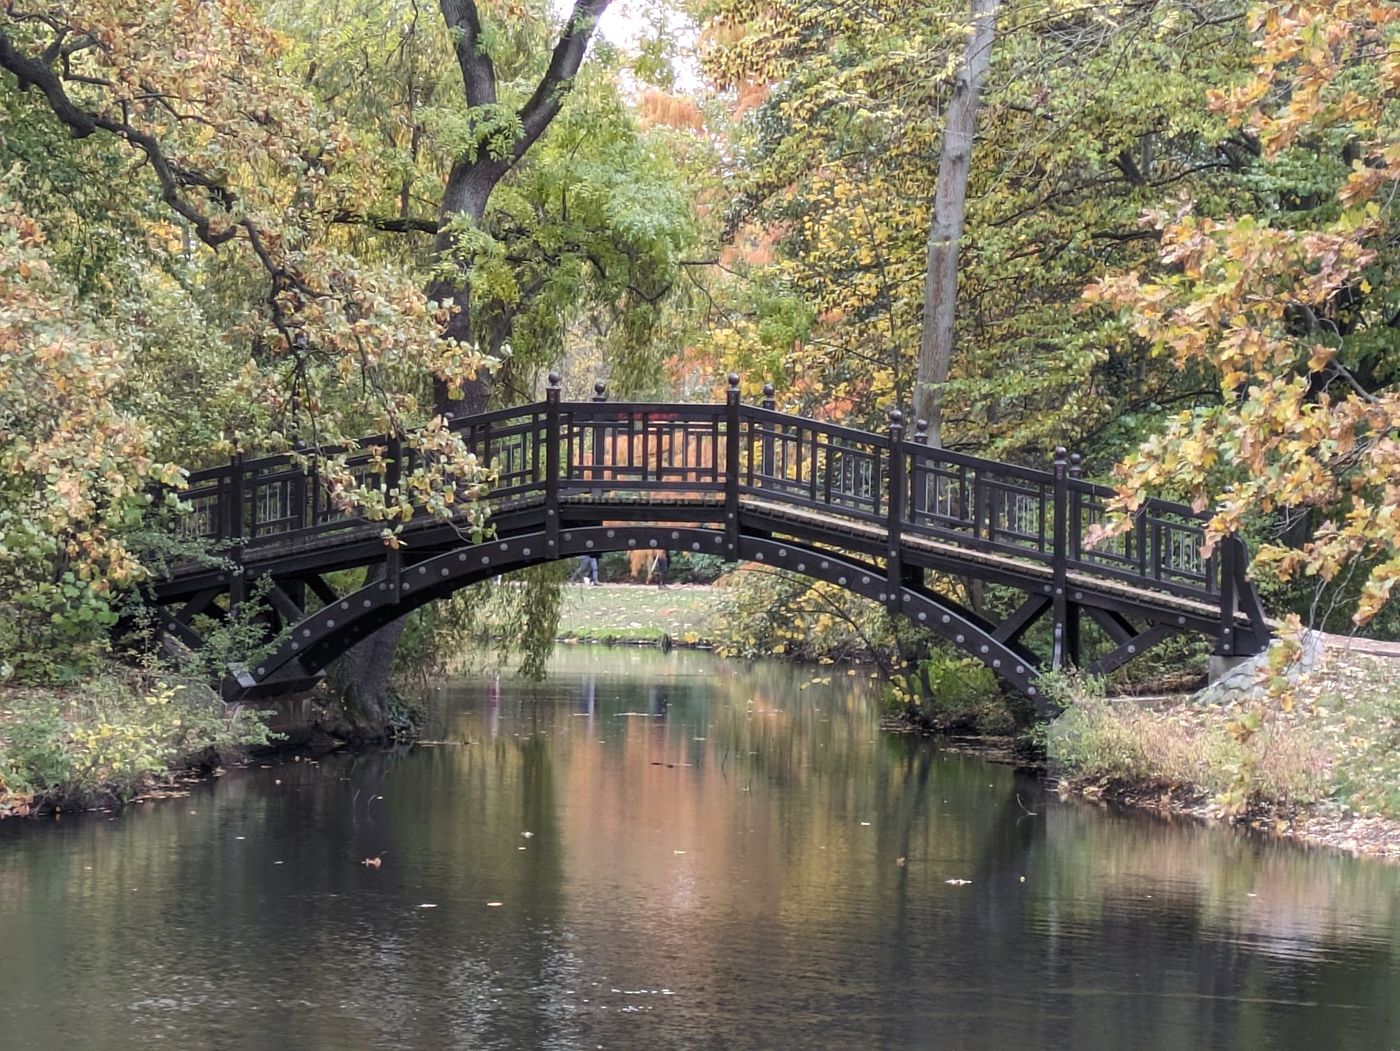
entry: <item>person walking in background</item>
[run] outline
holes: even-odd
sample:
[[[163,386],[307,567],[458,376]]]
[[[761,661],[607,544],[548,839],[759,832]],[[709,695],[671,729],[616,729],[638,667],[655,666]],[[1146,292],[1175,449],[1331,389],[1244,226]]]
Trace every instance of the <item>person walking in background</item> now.
[[[584,554],[580,557],[578,566],[575,573],[571,578],[571,582],[582,582],[586,581],[593,586],[598,586],[598,560],[596,556]]]
[[[669,567],[669,552],[663,549],[659,551],[655,560],[652,565],[652,574],[656,579],[659,588],[663,589],[667,587],[666,582],[666,573]]]

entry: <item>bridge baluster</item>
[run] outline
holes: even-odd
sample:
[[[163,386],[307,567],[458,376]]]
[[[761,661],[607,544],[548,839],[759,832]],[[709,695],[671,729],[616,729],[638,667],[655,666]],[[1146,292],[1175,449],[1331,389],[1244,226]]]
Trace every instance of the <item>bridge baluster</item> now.
[[[773,424],[769,422],[764,425],[763,430],[760,475],[770,479],[774,473],[774,449]],[[773,384],[769,383],[763,387],[763,399],[760,406],[766,410],[776,411],[775,391]]]
[[[912,501],[909,511],[908,519],[913,525],[927,524],[922,521],[927,508],[927,500],[930,474],[927,461],[916,455],[910,458],[910,490]],[[928,446],[927,420],[916,420],[913,442],[921,446]]]
[[[546,411],[546,463],[545,468],[546,546],[551,555],[557,553],[559,526],[560,445],[560,377],[558,372],[551,372],[548,377],[548,386],[545,393]]]
[[[1052,566],[1052,618],[1053,632],[1052,669],[1059,670],[1067,664],[1077,666],[1080,660],[1079,605],[1068,600],[1067,585],[1069,533],[1068,509],[1070,460],[1065,447],[1055,447],[1052,464],[1053,484],[1053,514],[1054,520]]]
[[[737,559],[739,536],[739,501],[741,430],[740,397],[740,376],[736,373],[730,373],[727,378],[726,402],[725,525],[726,549],[731,559]]]
[[[889,462],[886,474],[889,490],[887,500],[887,585],[886,598],[887,608],[891,614],[899,613],[903,574],[901,552],[901,535],[905,504],[905,487],[906,477],[903,447],[903,417],[900,409],[891,409],[889,415]]]

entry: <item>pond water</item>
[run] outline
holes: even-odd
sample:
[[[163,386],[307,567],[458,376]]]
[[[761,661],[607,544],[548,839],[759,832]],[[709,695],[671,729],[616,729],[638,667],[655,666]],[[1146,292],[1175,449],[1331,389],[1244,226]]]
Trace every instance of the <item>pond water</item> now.
[[[936,1048],[1397,1048],[1400,1040],[1400,868],[1056,801],[1033,778],[908,737],[882,733],[870,684],[838,670],[727,664],[703,654],[573,649],[560,655],[540,687],[480,675],[434,690],[427,744],[407,751],[282,761],[234,772],[179,799],[48,823],[0,825],[0,1048],[415,1048],[923,1047]]]

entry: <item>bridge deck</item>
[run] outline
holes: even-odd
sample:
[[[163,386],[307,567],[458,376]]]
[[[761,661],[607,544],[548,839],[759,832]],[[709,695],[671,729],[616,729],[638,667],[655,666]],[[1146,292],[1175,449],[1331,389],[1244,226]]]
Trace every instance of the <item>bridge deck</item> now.
[[[887,434],[865,432],[741,404],[735,377],[723,404],[562,403],[556,386],[538,403],[449,422],[449,430],[496,478],[486,505],[494,540],[482,545],[457,521],[415,514],[401,528],[398,547],[385,546],[382,524],[355,518],[321,480],[319,463],[332,460],[361,484],[399,500],[404,480],[435,457],[409,435],[368,438],[353,447],[243,460],[190,476],[185,534],[221,545],[239,569],[209,563],[178,566],[150,590],[155,604],[175,608],[162,625],[186,646],[202,645],[194,618],[222,615],[244,601],[250,577],[273,580],[269,629],[299,637],[253,686],[272,681],[294,665],[309,673],[405,605],[381,583],[356,599],[365,615],[323,614],[332,601],[348,610],[348,597],[334,594],[323,573],[384,563],[384,577],[420,597],[423,573],[440,572],[442,588],[462,586],[483,575],[577,552],[560,531],[589,531],[586,550],[606,551],[612,523],[625,523],[628,546],[663,546],[685,528],[691,544],[732,559],[786,553],[782,545],[820,552],[819,563],[842,561],[832,576],[901,613],[947,626],[948,636],[1030,693],[1031,682],[1021,674],[1035,659],[1019,642],[1031,623],[1048,614],[1053,622],[1053,666],[1079,658],[1079,614],[1082,609],[1117,647],[1090,666],[1107,671],[1173,633],[1188,630],[1213,634],[1220,655],[1257,653],[1268,642],[1269,626],[1245,572],[1247,553],[1235,537],[1209,545],[1203,516],[1182,505],[1150,499],[1097,546],[1087,539],[1108,517],[1113,491],[1079,478],[1077,460],[1058,450],[1050,472],[979,458],[908,441],[896,416]],[[929,589],[919,570],[1007,585],[1026,593],[1020,609],[995,625]],[[323,605],[305,610],[308,588]]]

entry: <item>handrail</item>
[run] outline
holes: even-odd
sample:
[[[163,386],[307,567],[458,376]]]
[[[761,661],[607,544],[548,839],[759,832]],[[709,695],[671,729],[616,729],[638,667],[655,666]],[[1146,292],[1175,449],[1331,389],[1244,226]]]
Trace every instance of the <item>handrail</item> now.
[[[1078,477],[1078,460],[1058,451],[1051,471],[935,448],[907,438],[895,413],[888,433],[877,433],[780,412],[768,397],[762,406],[739,405],[737,378],[732,378],[726,403],[608,402],[601,386],[592,401],[562,401],[553,382],[544,401],[448,420],[448,428],[502,475],[494,496],[541,497],[555,513],[560,496],[607,498],[630,491],[723,492],[729,508],[741,493],[885,530],[891,574],[901,572],[899,544],[932,541],[1051,566],[1058,581],[1070,570],[1214,601],[1227,583],[1220,557],[1204,555],[1204,515],[1180,503],[1146,500],[1126,531],[1096,549],[1085,546],[1087,528],[1102,518],[1114,490]],[[386,449],[385,486],[412,471],[417,453],[409,436],[370,435],[352,448],[331,446],[245,459],[191,473],[183,499],[194,511],[185,532],[256,548],[366,524],[334,507],[319,467],[327,457],[350,452],[350,469],[362,472],[373,445]]]

